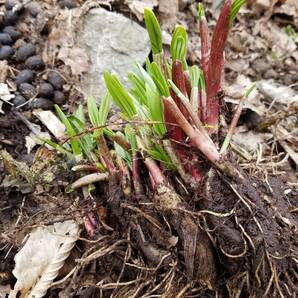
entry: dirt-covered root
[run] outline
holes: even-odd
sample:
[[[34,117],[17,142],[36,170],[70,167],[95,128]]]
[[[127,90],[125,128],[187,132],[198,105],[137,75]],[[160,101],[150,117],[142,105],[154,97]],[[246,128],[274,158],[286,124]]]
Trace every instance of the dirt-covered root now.
[[[214,251],[213,246],[206,232],[200,228],[197,220],[189,212],[190,208],[175,191],[169,184],[159,188],[157,192],[152,194],[137,201],[133,198],[124,197],[122,191],[117,182],[118,179],[117,176],[109,181],[109,196],[108,203],[111,215],[115,217],[114,223],[117,221],[118,229],[124,236],[130,228],[131,232],[131,240],[134,246],[138,248],[148,265],[161,266],[171,268],[171,263],[176,262],[189,281],[196,281],[210,289],[214,288],[216,277],[216,271]]]
[[[298,206],[294,206],[283,196],[282,185],[275,180],[273,184],[263,182],[255,178],[247,177],[243,180],[233,181],[227,179],[214,171],[211,171],[206,186],[206,199],[201,201],[201,211],[205,218],[206,228],[213,239],[213,243],[218,253],[220,263],[220,267],[224,267],[227,274],[227,282],[225,282],[230,297],[238,297],[242,294],[246,297],[294,297],[297,292],[298,262],[298,247],[297,232],[298,224],[297,217],[293,211]]]

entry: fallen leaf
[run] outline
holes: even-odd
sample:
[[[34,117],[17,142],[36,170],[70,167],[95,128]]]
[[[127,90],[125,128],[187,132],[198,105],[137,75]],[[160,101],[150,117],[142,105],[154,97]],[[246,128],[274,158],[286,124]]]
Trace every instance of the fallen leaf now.
[[[257,82],[257,88],[268,100],[268,98],[276,103],[286,105],[290,104],[291,102],[298,101],[298,94],[291,88],[287,86],[278,85],[274,80],[262,80]]]
[[[243,148],[249,152],[256,152],[259,146],[259,144],[266,144],[266,142],[274,136],[270,133],[257,133],[254,131],[245,131],[244,132],[243,127],[239,126],[240,127],[237,127],[233,136],[232,139],[233,142],[242,148]]]
[[[47,139],[51,139],[50,134],[47,132],[43,132],[41,131],[37,134],[36,134],[32,132],[27,136],[25,138],[25,145],[27,149],[27,154],[29,154],[36,145],[41,145],[45,142],[42,140]]]
[[[142,21],[144,17],[144,9],[147,8],[153,9],[154,7],[158,5],[158,1],[156,0],[126,0],[125,2],[133,13],[135,14],[139,21]]]
[[[56,278],[66,259],[69,255],[79,235],[79,228],[77,223],[72,220],[56,223],[53,225],[45,227],[40,227],[30,233],[29,237],[22,249],[15,255],[15,266],[13,273],[17,280],[13,290],[10,293],[9,298],[16,298],[21,292],[20,298],[31,297],[43,297],[55,278]]]
[[[37,109],[33,111],[33,113],[46,127],[57,139],[62,139],[64,136],[65,138],[65,127],[61,121],[59,119],[52,111],[48,111],[39,109]]]
[[[9,101],[16,96],[12,94],[11,95],[7,84],[3,83],[0,83],[0,113],[4,113],[3,109],[2,111],[3,102],[10,103]]]
[[[58,55],[58,59],[59,59],[64,62],[64,64],[70,67],[73,75],[80,75],[85,72],[87,72],[89,68],[88,61],[89,59],[84,49],[76,47],[70,48],[66,47],[62,47],[59,52]]]
[[[160,19],[163,29],[169,29],[173,30],[177,21],[177,14],[179,9],[178,0],[160,0],[159,3]]]
[[[279,59],[285,56],[289,56],[292,54],[291,53],[295,52],[297,48],[295,43],[291,37],[283,30],[282,30],[274,23],[270,21],[259,24],[261,25],[260,26],[260,34],[268,43],[271,48],[271,53]]]
[[[245,92],[253,83],[249,77],[242,75],[238,75],[236,79],[233,84],[224,84],[224,90],[226,95],[225,100],[227,102],[231,103],[238,104],[239,100],[244,94]],[[262,115],[266,110],[266,108],[261,101],[261,96],[257,89],[254,89],[246,99],[245,98],[243,109],[249,109],[255,112],[259,115]]]

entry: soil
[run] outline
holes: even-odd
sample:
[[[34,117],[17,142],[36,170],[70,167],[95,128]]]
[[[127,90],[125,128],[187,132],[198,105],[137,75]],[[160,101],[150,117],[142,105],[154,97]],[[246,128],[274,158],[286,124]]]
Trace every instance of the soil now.
[[[14,266],[14,257],[21,247],[24,237],[35,227],[75,218],[82,227],[81,237],[65,264],[57,279],[62,281],[49,289],[46,297],[277,297],[294,297],[298,291],[297,284],[297,225],[297,179],[294,162],[290,161],[280,169],[281,175],[270,170],[263,174],[263,168],[257,170],[257,160],[250,168],[242,159],[236,167],[245,178],[225,177],[212,168],[200,189],[185,189],[180,181],[171,176],[175,190],[183,200],[175,208],[166,209],[158,205],[155,194],[145,187],[150,178],[143,175],[144,192],[141,196],[123,193],[121,177],[116,174],[110,181],[98,184],[93,196],[84,196],[79,190],[67,195],[65,189],[76,177],[70,170],[72,166],[42,147],[27,153],[25,138],[31,131],[19,114],[25,115],[31,123],[43,126],[31,113],[34,106],[27,104],[20,108],[4,104],[4,113],[0,117],[0,148],[10,153],[15,160],[25,163],[39,175],[49,169],[56,174],[50,184],[40,180],[32,187],[24,177],[17,176],[13,180],[0,160],[0,287],[9,285],[12,289],[16,281],[12,273]],[[42,101],[35,93],[26,97],[30,102],[38,99],[42,108],[52,108],[54,91],[59,93],[59,102],[67,111],[73,111],[75,106],[82,101],[84,96],[75,88],[81,77],[73,77],[69,68],[57,59],[52,63],[44,56],[48,35],[55,20],[53,15],[66,7],[82,7],[84,1],[46,1],[42,3],[32,1],[49,10],[50,19],[45,23],[37,6],[33,5],[20,11],[15,26],[23,34],[13,45],[14,51],[25,42],[33,44],[41,60],[21,62],[12,55],[8,60],[8,73],[2,81],[10,85],[14,95],[23,95],[15,79],[20,70],[33,69],[34,78],[30,84],[37,91],[42,84],[51,84],[49,95],[43,94]],[[265,58],[261,58],[245,71],[253,81],[265,76],[274,77],[276,73],[288,73],[276,79],[285,86],[292,85],[297,90],[297,74],[291,60],[286,64],[266,61],[272,71],[268,73]],[[231,65],[236,55],[245,63],[252,64],[252,59],[231,37],[226,53],[229,66],[226,70],[225,80],[230,84],[238,74],[237,67]],[[196,29],[192,6],[188,1],[178,12],[179,21],[188,25],[192,52],[191,61],[198,63]],[[243,32],[253,38],[253,23],[247,16],[240,19],[233,30]],[[248,117],[250,110],[244,112],[240,123],[254,131],[259,124],[250,124],[261,119],[255,116]],[[127,5],[120,1],[111,1],[113,9],[135,19]],[[292,20],[273,14],[268,18],[279,27],[281,19],[298,28]],[[87,219],[94,222],[96,227],[91,237],[84,228]],[[64,80],[52,82],[48,75],[51,69]],[[274,155],[284,157],[286,153],[283,146],[276,146]],[[227,123],[231,120],[227,111],[232,110],[231,103],[223,104]],[[262,158],[272,158],[272,152],[266,150]],[[74,268],[74,272],[68,278],[62,279]],[[207,15],[212,18],[211,9],[207,9]],[[97,257],[88,258],[95,252]]]

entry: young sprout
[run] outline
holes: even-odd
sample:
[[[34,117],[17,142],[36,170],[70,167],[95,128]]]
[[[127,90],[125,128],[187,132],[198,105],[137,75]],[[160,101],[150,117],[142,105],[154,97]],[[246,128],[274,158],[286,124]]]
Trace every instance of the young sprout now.
[[[180,61],[183,65],[184,70],[187,70],[188,66],[187,65],[186,59],[187,49],[187,39],[188,41],[187,33],[184,27],[179,25],[178,26],[177,25],[173,34],[170,48],[171,52],[171,56],[173,61]]]
[[[125,117],[132,118],[137,112],[136,108],[132,99],[116,76],[117,75],[112,75],[105,71],[104,76],[104,80],[107,88],[114,101],[121,110],[121,111]]]
[[[151,46],[151,50],[152,48],[153,55],[161,54],[163,52],[162,45],[162,35],[159,23],[155,15],[151,9],[147,8],[145,8],[144,12],[144,16],[145,24],[149,35]]]
[[[73,154],[74,154],[76,161],[80,161],[82,158],[82,149],[81,149],[79,141],[75,138],[76,134],[76,132],[74,128],[71,123],[67,117],[63,112],[58,105],[55,105],[55,108],[58,115],[63,124],[65,125],[68,136],[71,138],[70,141],[71,146]]]
[[[232,25],[232,23],[233,23],[235,19],[237,14],[242,6],[246,3],[246,0],[234,0],[233,4],[232,5],[230,14],[229,19],[230,25]]]

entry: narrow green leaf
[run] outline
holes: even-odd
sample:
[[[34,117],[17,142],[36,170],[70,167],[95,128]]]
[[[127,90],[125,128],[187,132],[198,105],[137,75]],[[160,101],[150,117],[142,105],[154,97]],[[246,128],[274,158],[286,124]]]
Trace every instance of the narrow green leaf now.
[[[126,117],[131,118],[137,113],[136,108],[132,99],[116,76],[105,72],[104,74],[104,78],[106,86],[115,103],[121,110],[121,111]]]
[[[126,138],[129,143],[131,147],[131,152],[133,156],[136,153],[137,149],[137,142],[135,130],[129,125],[126,125],[124,130]]]
[[[243,5],[246,3],[246,0],[234,0],[234,1],[232,5],[230,14],[229,18],[230,26],[234,21],[235,19],[237,14],[242,6]]]
[[[193,88],[198,87],[200,78],[200,70],[198,66],[194,65],[191,68],[190,66],[189,73],[190,81],[192,89]]]
[[[205,17],[204,7],[202,3],[201,2],[199,3],[198,4],[197,16],[198,20],[201,20],[201,18]]]
[[[149,36],[152,50],[153,54],[157,54],[162,53],[162,36],[160,26],[157,19],[155,15],[151,9],[145,8],[144,13],[144,17],[145,23]]]
[[[256,87],[256,83],[254,83],[245,91],[245,95],[243,95],[247,98]]]
[[[161,162],[170,170],[175,170],[176,168],[172,161],[166,152],[163,148],[163,147],[157,144],[153,148],[148,150],[149,155],[154,159]]]
[[[188,38],[187,33],[184,27],[179,25],[178,26],[177,25],[173,34],[170,48],[172,60],[174,61],[177,60],[184,64],[183,65],[184,70],[188,69],[187,68],[186,58],[187,50],[187,44]]]
[[[122,146],[121,147],[118,143],[114,142],[114,147],[117,155],[121,157],[126,163],[131,170],[132,167],[132,156],[129,151],[128,153]],[[118,133],[116,134],[125,139],[125,136],[120,132],[116,132]]]
[[[79,142],[79,141],[74,138],[73,138],[76,134],[75,130],[64,113],[63,112],[58,105],[55,105],[56,112],[58,115],[58,116],[62,122],[65,126],[67,131],[68,136],[71,138],[70,141],[73,153],[77,159],[78,160],[81,158],[82,152]]]
[[[78,141],[83,152],[87,158],[90,158],[90,155],[96,144],[93,140],[90,134],[83,134],[78,140]],[[76,116],[72,115],[73,116],[69,116],[68,119],[71,124],[74,128],[76,132],[76,134],[79,134],[83,132],[86,132],[86,125],[79,119]]]
[[[154,82],[160,94],[161,95],[166,97],[170,96],[170,93],[168,85],[166,80],[160,68],[157,63],[153,62],[152,61],[151,68],[151,75]]]
[[[110,94],[107,93],[102,100],[102,101],[99,108],[98,113],[98,122],[99,126],[102,126],[106,124],[107,119],[110,108],[111,98]]]
[[[63,154],[71,158],[72,156],[71,152],[67,151],[64,147],[57,143],[49,139],[40,139],[44,142],[50,146],[54,149]]]
[[[87,103],[88,113],[89,119],[94,128],[100,125],[99,122],[98,114],[98,110],[97,105],[93,96],[88,96],[87,99]]]
[[[78,118],[81,122],[85,123],[85,116],[83,108],[83,105],[81,104],[80,103],[77,109],[74,114],[74,116]]]
[[[160,95],[157,91],[157,90],[152,89],[147,83],[146,86],[146,91],[148,103],[148,107],[150,115],[151,120],[160,122],[153,125],[155,131],[159,136],[163,136],[166,132],[166,128],[164,123],[163,112],[163,108]]]
[[[206,85],[204,73],[201,69],[200,71],[199,82],[199,89],[204,91],[205,93],[206,91]]]

